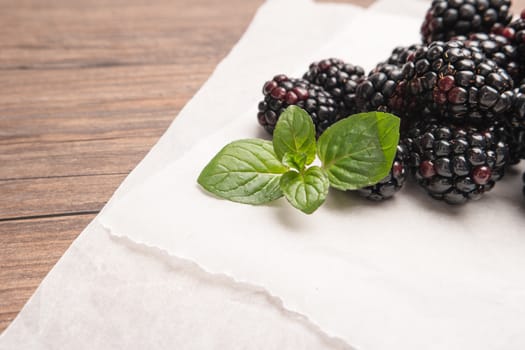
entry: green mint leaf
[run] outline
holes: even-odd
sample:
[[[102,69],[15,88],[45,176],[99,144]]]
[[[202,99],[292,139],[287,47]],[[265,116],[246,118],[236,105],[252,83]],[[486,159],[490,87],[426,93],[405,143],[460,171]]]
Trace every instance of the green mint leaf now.
[[[317,166],[309,167],[304,174],[293,171],[289,171],[282,176],[280,182],[280,187],[286,198],[293,206],[307,214],[311,214],[324,203],[327,195],[330,183],[324,170]]]
[[[302,153],[301,154],[291,153],[288,152],[283,156],[282,163],[286,166],[290,168],[295,169],[300,172],[305,168],[306,164],[307,158],[306,154]]]
[[[206,190],[222,198],[237,202],[251,204],[263,204],[274,200],[282,196],[280,188],[280,177],[288,170],[275,155],[272,142],[258,139],[247,139],[233,142],[225,146],[208,164],[202,171],[197,182]]]
[[[378,112],[370,112],[353,115],[330,126],[320,137],[318,141],[318,154],[332,186],[341,190],[357,189],[377,183],[388,175],[394,159],[399,138],[400,119],[392,114]]]
[[[299,107],[292,105],[287,108],[280,116],[273,133],[273,144],[276,155],[279,159],[283,159],[286,153],[299,154],[306,154],[306,164],[311,164],[315,158],[316,154],[316,150],[315,127],[309,114]]]

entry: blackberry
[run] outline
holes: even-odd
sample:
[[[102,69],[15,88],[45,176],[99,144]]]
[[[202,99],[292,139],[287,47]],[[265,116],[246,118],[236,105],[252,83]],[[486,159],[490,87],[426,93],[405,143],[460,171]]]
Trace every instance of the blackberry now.
[[[303,79],[308,81],[325,89],[339,104],[339,110],[342,117],[345,117],[357,113],[355,97],[355,93],[358,82],[363,79],[364,71],[362,67],[350,64],[336,58],[329,58],[310,64],[309,71],[304,74]]]
[[[477,200],[486,192],[493,188],[494,184],[503,176],[506,163],[508,159],[507,146],[502,142],[497,142],[492,132],[488,131],[479,131],[471,127],[464,128],[448,125],[432,124],[423,129],[414,128],[411,132],[412,141],[411,148],[411,167],[417,181],[431,196],[451,204],[459,204],[471,200]]]
[[[493,61],[486,59],[482,53],[476,48],[468,48],[460,41],[441,42],[437,41],[415,51],[403,68],[404,77],[407,81],[407,95],[415,97],[418,101],[414,106],[424,106],[428,109],[430,114],[437,115],[443,120],[450,120],[456,123],[462,123],[466,122],[476,125],[489,125],[493,124],[495,117],[506,112],[511,108],[513,99],[513,82],[510,76]]]
[[[525,128],[520,126],[512,125],[507,119],[503,119],[505,120],[498,121],[493,128],[496,140],[500,141],[506,144],[509,150],[509,154],[508,165],[514,165],[519,163],[521,159],[525,159]]]
[[[415,53],[422,45],[420,44],[414,44],[408,47],[400,46],[395,48],[392,52],[390,56],[385,63],[390,65],[401,66],[406,63],[411,55]]]
[[[525,159],[525,80],[523,80],[519,86],[514,91],[514,101],[512,109],[504,116],[498,119],[494,127],[497,137],[502,141],[508,144],[509,150],[509,164],[515,164],[519,163],[521,159]]]
[[[521,75],[516,80],[516,82],[521,79],[525,77],[525,10],[523,10],[520,17],[512,22],[506,27],[502,25],[498,25],[493,27],[492,32],[497,35],[505,36],[515,48],[516,52],[516,62],[518,63]]]
[[[494,25],[498,24],[504,26],[511,22],[512,16],[509,12],[510,4],[510,0],[433,0],[430,8],[427,12],[425,19],[421,27],[421,31],[423,42],[428,44],[434,41],[447,41],[458,35],[466,35],[479,32],[488,33]]]
[[[510,119],[513,127],[525,129],[525,78],[520,84],[514,91],[514,102],[513,107],[511,112],[512,116]]]
[[[366,79],[359,84],[356,91],[356,100],[359,111],[363,112],[374,111],[379,111],[391,113],[397,116],[401,119],[400,131],[402,136],[406,133],[413,120],[419,119],[419,115],[427,112],[425,106],[419,105],[416,97],[407,93],[407,82],[404,78],[403,70],[399,67],[388,63],[380,63],[370,72]]]
[[[408,149],[401,141],[397,147],[397,151],[390,173],[382,180],[378,183],[358,190],[358,193],[362,196],[368,199],[378,201],[390,198],[403,187],[407,176],[407,171]]]
[[[307,111],[310,115],[316,127],[317,137],[338,119],[338,105],[331,95],[322,88],[305,80],[289,78],[285,75],[277,75],[272,80],[265,83],[263,87],[264,100],[259,103],[257,116],[259,124],[264,127],[266,131],[272,134],[280,114],[290,105],[296,105]]]
[[[394,65],[386,64],[379,64],[375,69],[370,72],[366,78],[357,86],[356,93],[356,100],[359,111],[363,112],[372,111],[379,111],[388,112],[396,114],[401,114],[404,109],[404,105],[406,104],[404,90],[405,92],[405,85],[403,79],[403,74],[400,68]]]
[[[466,48],[473,49],[477,49],[483,53],[485,57],[495,62],[500,67],[507,71],[514,81],[519,81],[522,75],[521,69],[517,57],[517,52],[516,48],[509,39],[502,35],[481,33],[475,33],[467,37],[465,36],[459,36],[454,38],[453,40],[459,40],[464,42]]]

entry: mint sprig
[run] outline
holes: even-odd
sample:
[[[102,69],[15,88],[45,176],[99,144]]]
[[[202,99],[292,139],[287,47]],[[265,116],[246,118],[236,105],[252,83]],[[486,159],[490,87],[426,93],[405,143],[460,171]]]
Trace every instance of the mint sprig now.
[[[380,181],[388,175],[394,159],[399,138],[400,119],[391,114],[379,112],[363,113],[351,116],[334,124],[323,133],[317,143],[315,137],[315,126],[307,112],[296,106],[290,106],[281,115],[276,125],[272,142],[258,139],[239,140],[226,145],[205,167],[198,178],[198,183],[206,190],[224,199],[249,204],[264,204],[284,196],[293,206],[307,214],[311,214],[324,203],[330,186],[340,190],[356,189],[372,185]],[[322,166],[310,166],[317,156]]]

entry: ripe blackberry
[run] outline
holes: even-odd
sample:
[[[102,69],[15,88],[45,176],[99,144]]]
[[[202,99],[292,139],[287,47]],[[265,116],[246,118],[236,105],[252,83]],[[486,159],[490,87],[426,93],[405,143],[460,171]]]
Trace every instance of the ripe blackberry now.
[[[412,45],[407,47],[401,46],[395,48],[392,52],[390,56],[385,63],[388,64],[397,66],[401,66],[407,62],[409,57],[423,45],[420,44],[414,44]]]
[[[272,134],[280,114],[290,105],[296,105],[307,111],[310,115],[316,127],[317,137],[338,119],[338,107],[336,102],[329,93],[320,87],[305,80],[290,78],[285,75],[277,75],[272,80],[265,83],[263,87],[264,100],[259,103],[257,116],[259,124],[264,127],[266,131]]]
[[[356,100],[359,110],[363,112],[379,110],[396,114],[400,114],[404,110],[405,100],[405,86],[401,69],[394,65],[386,64],[379,64],[375,69],[371,71],[365,79],[357,85],[356,94]]]
[[[515,81],[516,83],[520,80],[525,77],[525,10],[523,10],[520,17],[512,22],[506,27],[502,25],[497,25],[493,27],[492,32],[497,35],[505,36],[515,48],[516,52],[516,61],[519,65],[520,75]]]
[[[507,71],[514,81],[519,80],[522,75],[520,65],[517,58],[517,52],[516,48],[509,39],[502,35],[481,33],[474,33],[467,37],[465,36],[459,36],[454,38],[453,40],[459,40],[464,42],[466,48],[473,49],[477,49],[483,53],[485,57],[495,62],[500,67]]]
[[[510,40],[513,44],[517,46],[518,54],[522,56],[525,54],[525,8],[521,13],[519,17],[507,25],[507,26],[499,24],[494,26],[491,31],[492,33],[503,36]]]
[[[309,71],[304,74],[303,79],[308,81],[325,89],[339,104],[339,110],[342,117],[344,117],[357,113],[355,97],[355,91],[359,81],[363,79],[364,71],[362,67],[353,65],[336,58],[329,58],[310,64]]]
[[[358,193],[362,196],[368,199],[378,201],[390,198],[403,187],[406,180],[407,172],[408,149],[401,141],[397,147],[397,151],[390,173],[382,180],[378,183],[358,190]]]
[[[508,120],[504,119],[505,120],[498,121],[493,128],[495,139],[504,143],[508,146],[509,154],[508,165],[514,165],[519,163],[521,159],[525,159],[525,128],[517,126],[513,126]]]
[[[505,115],[499,118],[498,119],[494,127],[495,132],[498,139],[508,144],[509,150],[509,164],[515,164],[519,163],[521,159],[525,159],[525,80],[523,80],[520,85],[520,86],[514,89],[514,101],[512,109]]]
[[[511,112],[512,117],[510,119],[513,127],[521,128],[525,129],[525,78],[520,84],[514,91],[514,103]]]
[[[434,0],[430,8],[427,12],[425,19],[421,27],[421,32],[424,43],[430,43],[434,41],[446,41],[458,35],[466,35],[479,32],[488,33],[495,24],[503,25],[504,26],[511,22],[512,16],[509,12],[510,4],[510,0]]]
[[[419,115],[427,112],[425,106],[418,105],[416,97],[407,93],[407,83],[404,77],[404,73],[400,67],[386,63],[379,63],[358,86],[356,90],[356,100],[359,111],[363,112],[374,111],[379,111],[391,113],[397,116],[401,119],[400,131],[403,137],[414,119],[419,118]]]
[[[506,112],[511,108],[513,99],[513,82],[510,76],[494,62],[485,58],[483,54],[476,48],[467,49],[461,41],[441,42],[437,41],[415,51],[403,68],[404,77],[407,81],[407,95],[415,97],[418,101],[417,106],[423,105],[429,109],[430,113],[437,115],[443,120],[450,120],[456,123],[466,122],[477,125],[492,125],[495,117]]]
[[[451,204],[458,204],[481,198],[484,192],[489,191],[503,175],[508,156],[507,146],[502,142],[497,142],[491,131],[479,131],[473,128],[464,128],[432,124],[423,129],[414,128],[411,132],[412,141],[411,150],[411,167],[417,181],[432,197],[443,200]]]

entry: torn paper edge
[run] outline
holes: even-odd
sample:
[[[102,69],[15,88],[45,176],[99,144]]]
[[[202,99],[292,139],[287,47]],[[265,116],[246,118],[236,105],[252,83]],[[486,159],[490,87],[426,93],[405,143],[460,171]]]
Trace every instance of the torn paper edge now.
[[[233,277],[225,273],[218,273],[207,269],[196,261],[189,259],[176,256],[171,254],[166,250],[156,246],[130,239],[125,235],[121,235],[113,231],[111,228],[99,221],[98,223],[112,240],[124,246],[129,249],[144,251],[148,253],[152,258],[156,258],[165,263],[171,268],[177,267],[182,267],[191,273],[195,273],[204,274],[209,277],[210,282],[219,284],[232,289],[240,289],[261,295],[270,305],[274,307],[286,318],[292,321],[297,322],[304,326],[308,331],[312,332],[334,349],[355,350],[359,350],[340,337],[332,335],[325,331],[316,323],[306,315],[287,307],[283,300],[276,295],[272,294],[269,290],[261,286],[247,282],[248,281],[237,280]]]

